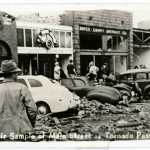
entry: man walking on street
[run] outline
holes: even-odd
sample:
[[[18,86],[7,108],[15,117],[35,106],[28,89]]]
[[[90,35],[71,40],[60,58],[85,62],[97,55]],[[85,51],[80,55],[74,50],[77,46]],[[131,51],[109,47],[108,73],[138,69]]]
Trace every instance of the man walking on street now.
[[[14,60],[6,60],[2,62],[1,67],[0,75],[4,77],[3,81],[0,85],[0,133],[6,135],[9,140],[9,138],[11,133],[15,134],[16,135],[23,134],[27,131],[32,131],[35,121],[37,113],[37,108],[34,102],[30,92],[27,87],[23,84],[16,82],[17,78],[19,72],[22,70],[18,68]]]
[[[75,70],[75,68],[73,64],[73,60],[70,60],[70,62],[67,67],[68,72],[68,76],[72,78],[75,78],[73,77],[77,76],[77,74]]]
[[[89,67],[90,65],[89,72],[89,73],[85,76],[91,80],[95,80],[96,82],[97,74],[98,70],[99,72],[99,68],[94,65],[94,62],[90,62]]]

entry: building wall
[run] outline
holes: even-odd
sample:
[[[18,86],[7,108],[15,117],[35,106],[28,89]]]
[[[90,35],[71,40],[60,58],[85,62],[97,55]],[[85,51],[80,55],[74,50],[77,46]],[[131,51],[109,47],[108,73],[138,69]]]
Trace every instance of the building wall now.
[[[133,36],[132,24],[133,22],[132,13],[127,12],[123,11],[111,10],[90,10],[88,11],[70,11],[63,15],[62,20],[62,24],[67,25],[73,26],[73,38],[74,56],[75,64],[78,74],[80,74],[80,45],[79,29],[79,25],[85,25],[92,26],[109,28],[116,29],[125,29],[130,30],[130,35],[128,49],[128,64],[127,68],[132,68],[133,66],[133,46],[132,41],[133,43],[133,39],[132,34]]]
[[[0,29],[0,40],[5,42],[10,48],[11,52],[11,58],[15,60],[17,62],[18,62],[17,51],[17,41],[16,26],[16,22],[14,21],[10,24],[3,24],[4,23],[3,16],[3,12],[0,12],[0,21],[2,24],[2,27]]]

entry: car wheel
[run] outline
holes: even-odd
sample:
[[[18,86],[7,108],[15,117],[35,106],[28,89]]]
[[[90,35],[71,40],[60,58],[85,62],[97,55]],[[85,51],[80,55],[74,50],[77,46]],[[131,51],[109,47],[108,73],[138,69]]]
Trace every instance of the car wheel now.
[[[150,88],[149,88],[143,93],[145,94],[143,94],[145,99],[148,100],[150,100]]]
[[[48,104],[44,102],[37,102],[36,104],[37,106],[38,114],[43,115],[47,114],[51,112],[50,108]]]

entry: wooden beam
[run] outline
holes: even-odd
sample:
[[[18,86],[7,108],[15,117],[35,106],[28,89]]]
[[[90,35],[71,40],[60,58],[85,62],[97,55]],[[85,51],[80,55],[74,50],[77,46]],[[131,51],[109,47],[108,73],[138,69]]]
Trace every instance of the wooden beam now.
[[[134,32],[133,34],[134,36],[142,42],[142,38],[141,40]]]

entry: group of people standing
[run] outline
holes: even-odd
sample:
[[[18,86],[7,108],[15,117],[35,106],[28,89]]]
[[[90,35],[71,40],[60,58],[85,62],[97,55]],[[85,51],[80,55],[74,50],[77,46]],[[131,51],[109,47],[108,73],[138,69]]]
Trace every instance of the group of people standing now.
[[[54,79],[58,81],[62,78],[67,78],[66,74],[64,72],[59,65],[59,62],[55,62],[54,73]],[[69,65],[68,63],[67,68],[68,75],[69,77],[74,78],[76,75],[77,77],[77,74],[74,66],[73,61],[71,58],[69,61]]]
[[[108,68],[108,64],[106,63],[104,63],[102,67],[100,69],[96,66],[95,66],[93,61],[92,60],[89,64],[88,74],[87,72],[86,76],[89,80],[93,80],[98,81],[99,78],[105,80],[106,78],[107,77],[112,76],[110,77],[114,76],[112,72],[110,73],[109,69]],[[54,73],[54,79],[58,81],[62,78],[67,78],[66,74],[64,72],[59,65],[59,62],[55,62]],[[71,58],[69,61],[69,65],[68,63],[67,68],[68,77],[75,78],[73,77],[77,76],[77,74],[74,66],[73,61]]]
[[[89,71],[86,76],[89,80],[96,80],[94,81],[98,80],[98,78],[104,79],[109,76],[109,71],[107,62],[106,64],[105,62],[101,68],[100,70],[97,66],[95,66],[93,61],[92,60],[89,64]],[[101,76],[98,76],[98,72],[100,72],[99,75]]]

